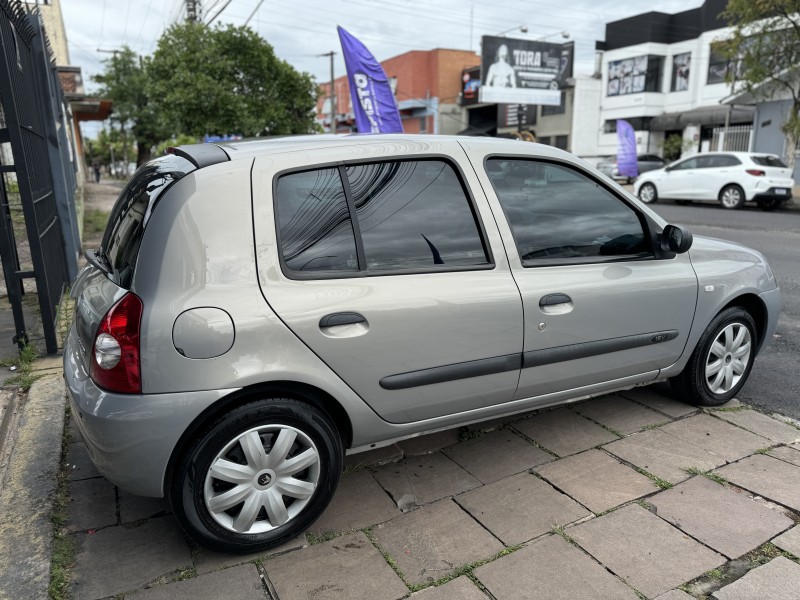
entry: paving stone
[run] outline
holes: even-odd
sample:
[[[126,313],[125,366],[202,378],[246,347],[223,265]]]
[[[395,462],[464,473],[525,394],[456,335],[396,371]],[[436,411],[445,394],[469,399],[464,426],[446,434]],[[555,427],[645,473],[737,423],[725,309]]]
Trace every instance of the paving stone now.
[[[636,388],[620,392],[621,395],[653,409],[675,418],[685,416],[698,411],[697,407],[686,403],[661,393],[654,389],[654,386]]]
[[[411,456],[415,456],[435,452],[445,447],[458,443],[460,439],[459,429],[449,429],[444,431],[415,437],[396,443],[406,457]]]
[[[306,539],[303,534],[281,545],[262,552],[247,554],[232,554],[215,552],[201,547],[198,552],[194,555],[194,565],[198,574],[202,574],[223,569],[248,562],[274,556],[302,548],[306,545]]]
[[[582,415],[612,430],[625,435],[638,431],[647,426],[662,424],[669,422],[670,418],[617,395],[611,395],[592,399],[574,406],[574,409]]]
[[[692,444],[701,448],[710,454],[718,458],[718,464],[734,461],[749,455],[759,449],[770,445],[770,441],[765,438],[746,431],[707,414],[699,414],[662,426],[662,431],[674,436],[686,444]]]
[[[160,576],[192,565],[191,556],[184,537],[171,517],[150,520],[138,527],[132,528],[121,526],[107,528],[93,534],[79,535],[72,581],[72,595],[75,600],[102,598],[137,589]]]
[[[394,600],[404,597],[408,592],[407,587],[386,562],[362,531],[310,546],[301,550],[267,560],[263,565],[267,575],[281,600],[339,600],[344,598],[355,600]]]
[[[345,457],[345,468],[360,469],[368,466],[385,464],[398,461],[403,458],[403,454],[399,447],[395,444],[360,453],[351,455]]]
[[[696,542],[680,531],[637,504],[633,504],[569,529],[570,537],[609,569],[647,597],[657,596],[724,563],[724,557]]]
[[[797,600],[800,595],[800,565],[782,556],[774,559],[764,565],[751,570],[741,578],[715,592],[712,596],[715,600],[750,600],[754,599],[785,600]]]
[[[507,417],[492,419],[471,424],[466,426],[466,430],[474,432],[487,432],[496,430],[500,428],[514,420],[527,416],[526,412],[521,414]]]
[[[722,459],[710,454],[697,445],[686,443],[660,429],[654,429],[641,432],[608,444],[604,449],[634,465],[673,484],[687,479],[691,476],[686,472],[687,468],[694,467],[704,471],[712,469],[724,463]]]
[[[456,497],[458,503],[506,545],[513,545],[525,542],[548,532],[556,526],[564,526],[592,514],[569,497],[555,490],[551,485],[528,473],[522,473],[476,489]]]
[[[505,548],[501,543],[451,500],[447,499],[408,513],[374,529],[373,534],[379,546],[391,556],[410,583],[429,583],[447,576],[460,566],[493,556]]]
[[[800,430],[786,423],[779,421],[759,412],[752,410],[743,410],[731,412],[719,412],[715,413],[719,418],[728,421],[774,442],[788,444],[794,443],[800,441]]]
[[[120,490],[118,493],[121,523],[128,523],[157,516],[162,516],[171,512],[168,500],[165,498],[158,498],[137,496],[129,494]]]
[[[736,408],[736,409],[745,407],[745,405],[737,399],[733,398],[724,404],[714,407],[709,407],[705,410],[716,411],[725,411]]]
[[[796,466],[766,455],[754,455],[740,461],[717,470],[716,472],[736,485],[796,510],[800,510],[800,484],[800,467]]]
[[[102,476],[91,461],[86,447],[83,442],[70,443],[66,459],[68,470],[68,479],[74,481]]]
[[[394,500],[401,509],[407,510],[417,505],[422,505],[478,487],[481,483],[453,461],[440,452],[432,454],[407,458],[398,463],[378,467],[374,477],[385,490],[389,492]]]
[[[309,528],[309,532],[319,535],[330,532],[340,532],[358,529],[386,521],[402,514],[395,504],[367,470],[355,473],[343,475],[332,501],[320,518]]]
[[[117,523],[115,490],[113,485],[103,478],[96,478],[70,482],[69,486],[70,494],[70,502],[68,506],[68,515],[65,526],[69,531],[77,531],[102,528]]]
[[[739,492],[714,482],[702,476],[697,476],[647,500],[656,507],[658,516],[668,521],[691,536],[730,558],[737,558],[756,548],[774,536],[792,526],[793,521],[783,514],[766,506],[761,502],[753,500],[744,492]]]
[[[659,596],[654,600],[694,600],[694,597],[678,589],[675,589],[670,591],[665,594]]]
[[[796,450],[791,446],[783,446],[781,447],[775,448],[769,451],[768,454],[769,455],[793,464],[800,467],[800,450]]]
[[[796,556],[800,557],[800,525],[797,525],[776,538],[771,542],[780,548]]]
[[[517,421],[512,424],[514,428],[549,450],[560,456],[567,456],[619,438],[615,435],[576,413],[566,408],[560,408],[535,415],[527,419]]]
[[[538,467],[534,470],[554,485],[594,512],[600,513],[642,496],[655,492],[659,489],[650,479],[621,463],[601,450],[590,450],[584,453],[564,458]]]
[[[480,437],[466,440],[442,450],[445,454],[475,477],[485,484],[493,482],[555,459],[554,457],[522,438],[511,430],[503,429],[489,432]]]
[[[597,600],[601,599],[634,600],[638,597],[632,590],[584,553],[567,542],[559,536],[549,536],[517,551],[476,569],[475,574],[497,600]]]
[[[431,587],[425,589],[417,593],[412,594],[411,598],[418,600],[487,600],[486,595],[477,587],[472,582],[467,576],[461,576],[441,586]]]
[[[251,564],[246,564],[210,574],[202,575],[191,579],[176,582],[147,589],[128,597],[140,600],[214,600],[224,598],[234,598],[238,600],[264,600],[265,595],[259,573],[255,565]]]

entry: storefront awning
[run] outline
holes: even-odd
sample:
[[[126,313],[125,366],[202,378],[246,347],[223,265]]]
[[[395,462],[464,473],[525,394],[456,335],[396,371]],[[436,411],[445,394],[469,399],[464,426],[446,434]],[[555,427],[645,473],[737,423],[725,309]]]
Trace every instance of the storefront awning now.
[[[700,108],[685,112],[667,113],[652,118],[650,125],[650,131],[664,131],[682,129],[688,125],[720,125],[725,123],[730,109],[730,124],[752,123],[754,116],[754,108],[746,106],[711,106]]]

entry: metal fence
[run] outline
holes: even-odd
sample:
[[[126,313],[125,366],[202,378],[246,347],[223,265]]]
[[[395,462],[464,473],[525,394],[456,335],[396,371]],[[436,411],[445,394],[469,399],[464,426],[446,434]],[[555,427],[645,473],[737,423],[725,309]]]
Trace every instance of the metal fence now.
[[[63,292],[75,270],[78,243],[74,209],[75,175],[65,142],[63,127],[67,125],[64,100],[38,12],[29,12],[22,2],[11,0],[0,0],[0,103],[2,107],[0,134],[0,248],[7,299],[13,313],[15,329],[14,342],[21,346],[30,341],[31,319],[39,320],[46,351],[51,354],[58,350],[56,322]]]
[[[716,127],[712,130],[711,151],[720,151],[743,152],[750,151],[753,127],[750,123],[746,125],[736,125]]]

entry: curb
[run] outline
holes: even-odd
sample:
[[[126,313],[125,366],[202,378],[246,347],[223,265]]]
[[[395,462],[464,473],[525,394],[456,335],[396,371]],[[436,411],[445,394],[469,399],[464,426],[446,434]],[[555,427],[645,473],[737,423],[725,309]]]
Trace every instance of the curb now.
[[[18,436],[11,455],[0,497],[0,598],[39,599],[48,597],[50,578],[53,527],[51,519],[61,457],[60,449],[64,426],[65,389],[62,376],[54,374],[41,378],[32,385],[20,419]]]

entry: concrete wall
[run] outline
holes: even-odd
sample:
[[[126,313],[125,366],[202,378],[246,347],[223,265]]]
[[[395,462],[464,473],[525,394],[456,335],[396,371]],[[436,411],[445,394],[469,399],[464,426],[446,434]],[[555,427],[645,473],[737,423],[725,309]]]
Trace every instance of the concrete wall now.
[[[39,4],[39,7],[46,32],[54,54],[55,61],[57,65],[70,65],[67,40],[60,4],[60,0],[50,0],[48,4]]]
[[[576,78],[572,108],[572,117],[570,147],[572,153],[584,158],[600,156],[598,146],[601,125],[600,118],[602,83],[601,79],[587,78]]]

